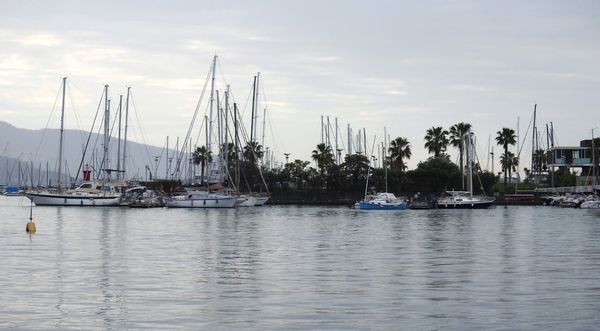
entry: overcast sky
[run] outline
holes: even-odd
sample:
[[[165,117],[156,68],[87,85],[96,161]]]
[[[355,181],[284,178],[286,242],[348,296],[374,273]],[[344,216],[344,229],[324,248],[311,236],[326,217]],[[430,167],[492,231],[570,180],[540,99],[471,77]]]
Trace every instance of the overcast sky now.
[[[290,159],[311,160],[311,152],[321,140],[321,116],[329,116],[332,127],[338,120],[340,148],[347,148],[349,124],[355,135],[364,127],[371,146],[375,135],[380,142],[385,129],[391,138],[406,137],[412,145],[411,169],[429,156],[423,145],[427,128],[441,126],[446,129],[459,122],[471,123],[478,140],[479,158],[483,168],[489,168],[489,140],[499,158],[501,148],[494,143],[496,132],[507,126],[519,132],[523,148],[521,166],[530,167],[531,129],[527,132],[536,102],[538,130],[545,140],[545,125],[553,124],[559,146],[578,145],[580,140],[590,138],[600,119],[600,1],[215,1],[22,1],[0,0],[0,119],[20,128],[45,129],[55,104],[62,77],[68,77],[73,92],[87,97],[76,97],[77,116],[66,113],[66,128],[89,130],[105,83],[110,85],[113,101],[130,86],[136,106],[133,121],[139,128],[132,140],[163,147],[168,135],[172,148],[177,137],[184,139],[203,89],[214,55],[219,55],[217,81],[231,86],[232,98],[244,113],[245,127],[251,127],[248,100],[254,75],[261,72],[261,108],[267,108],[265,143],[280,162],[286,161],[283,153],[291,153]],[[201,117],[194,126],[194,137],[200,136]],[[58,127],[58,120],[50,120],[52,127]],[[449,150],[454,162],[458,152]],[[200,117],[208,107],[201,105]],[[259,132],[262,137],[262,111]]]

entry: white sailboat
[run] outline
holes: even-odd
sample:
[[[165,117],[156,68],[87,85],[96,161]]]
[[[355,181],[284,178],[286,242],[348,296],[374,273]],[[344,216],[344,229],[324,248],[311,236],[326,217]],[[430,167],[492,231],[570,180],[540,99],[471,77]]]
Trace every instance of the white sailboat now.
[[[494,201],[494,197],[474,196],[473,193],[473,180],[472,176],[473,160],[474,151],[472,141],[472,136],[470,132],[468,132],[465,137],[468,145],[469,153],[468,167],[469,171],[469,191],[449,191],[446,193],[450,196],[441,198],[437,202],[437,208],[458,209],[485,209],[490,207]]]
[[[358,208],[362,210],[406,210],[406,201],[400,198],[396,197],[393,193],[387,192],[387,167],[384,163],[385,177],[385,186],[386,192],[382,192],[371,194],[367,194],[369,180],[370,170],[370,165],[368,168],[366,183],[365,188],[365,197],[362,201],[358,202]],[[365,139],[366,142],[366,136]]]
[[[206,191],[192,190],[188,190],[184,196],[174,196],[166,199],[166,206],[170,208],[231,208],[235,206],[237,199],[235,196],[211,193]]]
[[[58,189],[54,191],[32,192],[27,192],[26,195],[32,202],[38,206],[46,205],[53,206],[118,206],[121,199],[121,195],[119,191],[119,186],[125,186],[103,181],[86,181],[76,188],[71,190],[66,190],[61,187],[64,128],[64,117],[66,86],[66,76],[62,84],[62,99],[61,122],[58,162],[58,179],[57,183]],[[105,89],[105,125],[104,162],[107,162],[108,155],[109,117],[109,108],[107,96],[108,88],[106,84]]]

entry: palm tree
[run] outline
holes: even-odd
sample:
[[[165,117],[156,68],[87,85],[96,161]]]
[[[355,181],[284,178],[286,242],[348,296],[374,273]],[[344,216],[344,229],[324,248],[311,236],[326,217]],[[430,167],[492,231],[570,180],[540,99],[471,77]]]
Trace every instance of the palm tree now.
[[[503,168],[508,170],[508,177],[511,178],[512,172],[512,171],[516,171],[519,164],[519,158],[512,153],[513,152],[507,152],[507,154],[503,155],[500,156],[500,162]]]
[[[312,151],[312,159],[317,163],[317,167],[319,168],[322,176],[327,168],[334,163],[334,155],[331,146],[327,146],[325,143],[321,143],[316,146],[317,148]]]
[[[426,131],[426,135],[424,139],[426,142],[424,147],[427,148],[429,153],[433,153],[435,157],[439,157],[446,149],[449,143],[448,136],[449,132],[441,127],[432,127]]]
[[[516,145],[516,135],[514,130],[506,127],[497,132],[497,136],[495,139],[497,142],[497,144],[503,146],[504,152],[503,156],[505,160],[508,160],[508,145]],[[506,192],[507,177],[507,173],[508,169],[503,165],[502,167],[504,172],[504,189]]]
[[[465,149],[464,143],[464,138],[467,133],[470,132],[472,126],[468,123],[461,122],[450,127],[449,134],[450,132],[450,143],[453,147],[457,147],[459,149],[460,167],[461,174],[463,174],[463,180],[462,185],[464,190],[465,185],[464,182],[465,177],[464,176],[464,166],[463,157]]]
[[[534,151],[533,158],[533,163],[532,168],[530,173],[533,179],[537,180],[538,177],[534,177],[534,174],[539,173],[546,170],[547,159],[546,158],[546,153],[543,149],[539,149]]]
[[[256,141],[249,141],[244,148],[244,158],[249,161],[252,165],[256,165],[256,163],[258,159],[262,159],[263,155],[262,146]]]
[[[353,182],[357,182],[361,179],[366,178],[368,172],[369,166],[369,160],[366,156],[359,154],[354,154],[352,155],[346,155],[344,163],[343,162],[342,167],[346,173],[348,179],[349,179]]]
[[[222,153],[227,156],[226,157],[227,163],[228,168],[234,168],[237,156],[237,154],[235,150],[235,144],[231,142],[230,142],[226,144],[228,145],[223,144],[222,149]]]
[[[402,137],[398,137],[391,141],[390,144],[389,150],[391,162],[392,165],[396,165],[402,171],[406,170],[406,165],[403,160],[408,159],[412,156],[411,150],[411,146],[407,138]]]
[[[539,149],[534,152],[534,170],[539,172],[540,171],[545,170],[545,167],[547,163],[546,154],[545,150],[541,149]]]
[[[201,147],[196,147],[195,151],[192,154],[193,159],[193,163],[197,165],[201,164],[201,183],[204,183],[204,172],[206,164],[212,162],[212,152],[206,150],[208,149],[204,146],[199,146]]]

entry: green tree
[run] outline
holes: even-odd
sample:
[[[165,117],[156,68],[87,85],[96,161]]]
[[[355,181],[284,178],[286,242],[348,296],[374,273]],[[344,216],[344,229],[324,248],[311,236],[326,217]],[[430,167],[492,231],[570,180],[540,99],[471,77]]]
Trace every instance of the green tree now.
[[[449,143],[448,137],[449,132],[441,127],[432,127],[426,131],[426,134],[424,138],[426,142],[424,147],[428,149],[428,152],[434,154],[434,157],[438,157],[444,153]]]
[[[326,170],[332,165],[334,164],[334,155],[331,146],[327,146],[325,143],[321,143],[316,146],[316,149],[312,151],[312,158],[316,163],[320,171],[321,175],[325,174]]]
[[[589,156],[592,160],[593,168],[592,173],[594,183],[593,183],[595,186],[596,182],[596,177],[598,174],[598,170],[600,154],[600,137],[595,137],[597,138],[594,138],[592,143],[588,149],[587,152]]]
[[[398,137],[391,141],[388,151],[390,154],[390,163],[392,169],[396,168],[403,171],[407,168],[405,162],[404,164],[404,159],[409,159],[412,155],[411,150],[411,146],[407,138],[402,137]]]
[[[470,132],[472,126],[468,123],[461,122],[452,126],[451,126],[449,131],[450,137],[450,143],[453,147],[457,147],[459,150],[460,168],[461,174],[465,174],[464,169],[464,159],[463,159],[465,148],[464,139],[466,135]],[[464,189],[465,185],[463,181],[462,185],[462,189]]]
[[[503,169],[507,169],[508,171],[508,177],[511,178],[512,172],[512,171],[516,171],[519,164],[519,158],[516,156],[511,152],[507,152],[507,153],[500,156],[500,163]],[[504,189],[506,192],[506,187]]]
[[[541,149],[539,149],[534,152],[534,166],[533,170],[540,172],[541,171],[546,170],[547,161],[546,154],[545,150]]]
[[[297,159],[293,162],[285,164],[283,172],[287,174],[288,180],[297,191],[303,191],[305,187],[304,186],[308,179],[307,167],[310,163],[310,162]]]
[[[244,147],[244,157],[251,165],[256,166],[257,162],[258,159],[262,159],[263,155],[262,146],[256,141],[249,141]]]
[[[201,183],[204,184],[204,176],[206,163],[211,163],[212,161],[212,152],[207,150],[206,146],[202,146],[198,147],[198,145],[192,154],[193,162],[196,165],[201,165]]]
[[[351,155],[346,155],[344,161],[340,166],[343,177],[343,182],[341,186],[346,192],[360,192],[364,191],[369,165],[369,161],[367,157],[361,154],[355,154]]]
[[[501,131],[498,131],[495,139],[498,145],[503,146],[504,152],[503,156],[505,160],[508,160],[508,145],[516,145],[516,135],[514,130],[509,128],[504,127]],[[506,191],[507,179],[507,175],[508,169],[503,164],[502,169],[504,173],[504,191]]]
[[[419,162],[415,170],[407,172],[407,183],[410,191],[421,192],[442,192],[442,191],[458,189],[460,186],[461,179],[460,170],[458,166],[444,156],[432,157],[423,162]]]

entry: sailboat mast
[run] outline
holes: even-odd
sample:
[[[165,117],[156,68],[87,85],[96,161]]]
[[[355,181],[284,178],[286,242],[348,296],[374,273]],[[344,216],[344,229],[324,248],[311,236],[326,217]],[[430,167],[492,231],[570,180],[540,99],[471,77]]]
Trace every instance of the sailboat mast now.
[[[118,112],[119,116],[118,131],[118,136],[117,157],[117,180],[121,179],[120,169],[121,165],[121,159],[119,156],[121,155],[120,150],[121,152],[121,131],[122,111],[122,103],[123,95],[119,95],[119,105]]]
[[[127,143],[128,120],[129,103],[130,91],[130,87],[128,87],[127,90],[126,104],[125,111],[125,130],[124,134],[123,151],[122,160],[123,158],[122,166],[123,176],[125,176],[126,168],[126,159],[127,151],[126,147]]]
[[[534,107],[533,121],[532,140],[532,149],[531,170],[532,174],[538,172],[538,166],[535,159],[535,154],[537,150],[536,141],[536,135],[537,131],[536,124],[536,112],[537,104],[535,104]]]
[[[61,120],[60,137],[59,141],[58,170],[58,175],[57,186],[60,190],[61,184],[62,163],[63,153],[63,147],[64,125],[64,112],[65,106],[66,84],[66,77],[64,77],[63,80],[63,90],[62,99]]]
[[[467,133],[467,139],[468,151],[469,182],[469,191],[471,199],[473,196],[473,181],[472,174],[473,168],[472,170],[473,164],[473,156],[474,152],[473,149],[472,138],[470,130]]]
[[[263,147],[264,149],[265,143],[265,128],[266,122],[265,124],[266,114],[266,108],[264,108],[263,113],[263,122],[262,135],[262,139],[261,144]],[[265,157],[264,153],[261,162],[264,166],[264,157]],[[267,158],[268,160],[268,156],[267,154]]]
[[[108,86],[110,85],[105,85],[105,114],[104,118],[105,122],[104,121],[105,126],[104,135],[104,154],[103,161],[105,173],[106,176],[106,172],[109,168],[108,155],[108,150],[110,122],[110,112],[109,107],[108,90]]]
[[[250,142],[254,141],[255,120],[255,114],[256,108],[255,110],[256,99],[256,94],[257,76],[254,76],[253,89],[252,103],[251,112],[251,125],[250,138]]]
[[[167,136],[166,141],[166,159],[168,163],[165,164],[165,179],[168,180],[169,178],[169,171],[171,159],[169,157],[169,136]]]
[[[222,160],[222,134],[222,116],[221,118],[222,107],[220,103],[219,91],[217,89],[216,93],[217,113],[217,140],[218,146],[217,150],[218,152],[217,159],[217,163],[218,175],[219,177],[217,181],[221,183],[223,178],[222,165],[223,165]]]
[[[224,156],[223,156],[225,165],[224,167],[227,173],[228,173],[229,169],[229,163],[228,165],[229,159],[229,147],[228,140],[229,130],[228,124],[229,102],[229,97],[230,89],[229,91],[230,86],[228,84],[225,93],[225,115],[224,120],[225,124],[224,126],[225,128],[224,133],[225,131],[224,138],[224,145],[223,150]]]
[[[238,145],[239,139],[238,130],[237,109],[237,104],[235,103],[233,104],[234,108],[234,134],[235,132],[234,142],[235,158],[236,162],[235,183],[236,191],[239,192],[240,186],[239,188],[240,178],[239,164]]]
[[[255,120],[254,130],[254,134],[251,138],[252,141],[258,141],[257,126],[258,128],[258,116],[259,118],[258,111],[259,97],[260,77],[260,72],[258,72],[256,77],[255,96],[254,100],[255,104],[254,107],[255,111],[254,113],[255,117],[254,122]]]
[[[348,144],[348,151],[347,155],[352,155],[352,132],[350,126],[350,124],[347,125]]]
[[[212,69],[211,92],[210,98],[209,119],[209,134],[209,138],[207,142],[207,153],[211,151],[212,151],[212,136],[213,114],[214,95],[215,91],[215,81],[216,65],[217,55],[215,55],[213,61]]]

